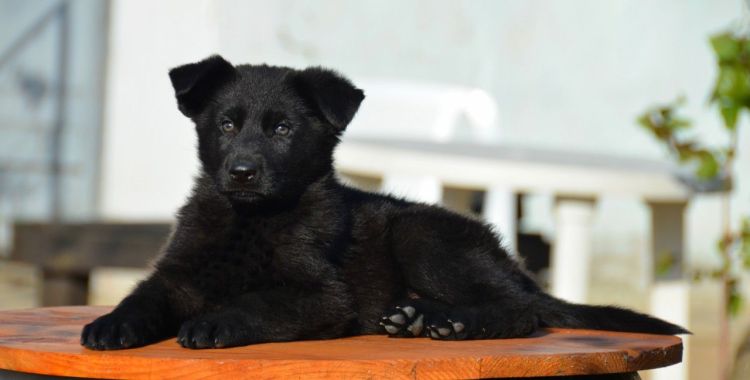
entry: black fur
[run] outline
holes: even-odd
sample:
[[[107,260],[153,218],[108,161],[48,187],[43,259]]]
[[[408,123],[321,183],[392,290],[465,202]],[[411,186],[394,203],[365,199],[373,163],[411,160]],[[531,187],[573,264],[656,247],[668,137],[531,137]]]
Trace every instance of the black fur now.
[[[81,344],[99,350],[137,347],[175,336],[182,346],[190,348],[228,347],[262,342],[333,338],[356,334],[382,334],[401,337],[425,336],[438,339],[520,338],[543,326],[589,328],[671,334],[687,332],[679,326],[620,308],[572,305],[546,295],[504,249],[488,224],[434,206],[409,202],[387,195],[364,192],[341,184],[333,173],[332,154],[341,134],[356,112],[365,94],[335,72],[320,68],[300,70],[269,66],[233,65],[218,56],[173,69],[170,74],[180,110],[196,124],[202,168],[190,198],[178,213],[178,221],[153,273],[112,311],[83,328]]]

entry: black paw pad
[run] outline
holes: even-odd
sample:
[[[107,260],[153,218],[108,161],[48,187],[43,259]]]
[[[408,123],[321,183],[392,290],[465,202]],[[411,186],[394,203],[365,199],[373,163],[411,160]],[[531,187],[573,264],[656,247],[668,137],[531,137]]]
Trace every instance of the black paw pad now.
[[[426,327],[427,333],[428,336],[433,339],[444,340],[462,340],[467,338],[467,330],[466,326],[463,322],[448,319],[435,322]]]
[[[413,337],[422,336],[424,332],[424,315],[418,312],[414,306],[397,306],[389,313],[381,319],[380,324],[388,335],[392,337]]]

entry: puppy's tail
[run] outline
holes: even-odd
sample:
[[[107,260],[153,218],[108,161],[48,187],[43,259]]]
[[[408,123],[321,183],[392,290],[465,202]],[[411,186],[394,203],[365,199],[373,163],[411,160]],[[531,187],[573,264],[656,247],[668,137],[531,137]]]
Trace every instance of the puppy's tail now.
[[[542,298],[538,304],[540,307],[538,316],[542,327],[574,328],[646,333],[666,335],[691,334],[688,330],[682,327],[651,316],[626,309],[612,306],[598,306],[569,303],[542,293]]]

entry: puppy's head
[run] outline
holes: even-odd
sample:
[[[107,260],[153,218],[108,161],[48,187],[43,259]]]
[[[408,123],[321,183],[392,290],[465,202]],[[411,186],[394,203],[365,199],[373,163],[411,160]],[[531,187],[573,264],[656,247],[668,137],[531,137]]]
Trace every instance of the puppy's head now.
[[[199,136],[199,156],[205,173],[212,177],[217,189],[232,200],[242,202],[256,202],[266,200],[281,200],[299,195],[311,183],[332,170],[332,154],[341,134],[354,116],[365,95],[348,80],[331,70],[316,67],[300,70],[282,67],[246,65],[234,66],[219,56],[212,56],[202,61],[174,68],[169,73],[175,92],[179,110],[194,122]]]

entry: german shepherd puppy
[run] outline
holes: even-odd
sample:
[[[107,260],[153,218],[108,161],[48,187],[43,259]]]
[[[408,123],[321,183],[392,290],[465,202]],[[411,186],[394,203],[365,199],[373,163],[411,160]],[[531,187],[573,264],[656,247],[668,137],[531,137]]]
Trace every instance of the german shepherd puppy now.
[[[301,70],[263,65],[233,65],[218,55],[179,67],[169,71],[179,110],[194,122],[199,139],[198,153],[202,167],[188,201],[178,212],[177,223],[150,277],[144,281],[112,311],[84,327],[80,343],[98,351],[142,346],[175,336],[182,346],[195,349],[240,346],[254,343],[333,338],[359,334],[387,334],[393,337],[427,337],[440,340],[508,338],[524,337],[543,327],[581,328],[664,334],[687,333],[683,328],[652,317],[616,307],[570,304],[544,293],[501,245],[498,237],[487,224],[432,205],[413,203],[385,194],[369,193],[339,183],[334,172],[332,155],[340,137],[362,103],[365,93],[336,72],[318,67]]]

